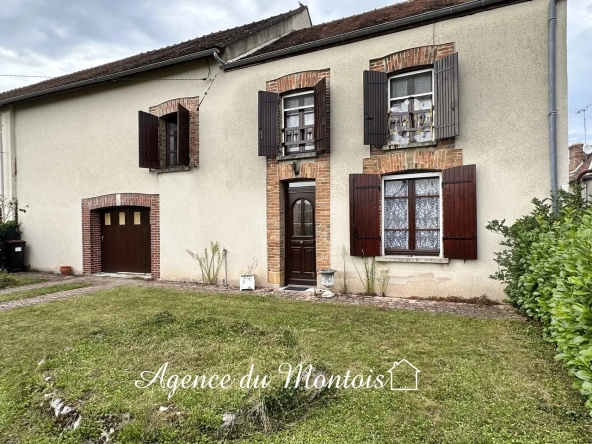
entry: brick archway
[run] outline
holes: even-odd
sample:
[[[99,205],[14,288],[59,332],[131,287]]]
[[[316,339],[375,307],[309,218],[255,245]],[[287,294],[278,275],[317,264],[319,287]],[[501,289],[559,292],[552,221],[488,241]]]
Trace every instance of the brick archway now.
[[[146,207],[150,209],[151,240],[151,274],[153,279],[160,279],[160,241],[159,208],[159,195],[151,194],[127,193],[120,193],[82,199],[83,273],[87,275],[100,272],[101,268],[101,231],[100,210],[111,207],[126,206],[133,206]]]

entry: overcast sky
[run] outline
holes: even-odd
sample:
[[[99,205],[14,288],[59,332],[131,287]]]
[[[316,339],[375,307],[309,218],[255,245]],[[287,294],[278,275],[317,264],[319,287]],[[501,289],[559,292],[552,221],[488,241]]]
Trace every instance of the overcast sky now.
[[[5,75],[57,76],[187,40],[212,32],[258,20],[298,7],[298,1],[280,2],[273,0],[219,0],[215,1],[195,0],[82,0],[0,0],[0,92],[37,82],[40,78],[9,77]],[[583,113],[577,114],[578,110],[592,103],[592,89],[590,79],[592,72],[592,52],[589,47],[592,40],[592,0],[568,0],[568,48],[570,143],[584,140]],[[396,0],[300,0],[308,5],[314,25],[391,4]],[[587,135],[588,142],[592,141],[592,106],[587,114],[589,124]]]

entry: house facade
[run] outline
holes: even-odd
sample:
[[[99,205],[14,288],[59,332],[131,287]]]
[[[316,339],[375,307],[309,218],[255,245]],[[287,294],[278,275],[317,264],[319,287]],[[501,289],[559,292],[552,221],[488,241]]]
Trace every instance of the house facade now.
[[[22,225],[32,269],[52,270],[69,263],[78,274],[106,271],[151,273],[155,279],[199,279],[198,266],[185,250],[201,251],[214,240],[227,250],[227,277],[232,285],[255,259],[258,285],[314,285],[320,270],[334,268],[338,283],[344,275],[351,291],[363,290],[353,263],[363,273],[362,257],[376,257],[377,269],[389,269],[388,295],[419,296],[503,297],[501,285],[487,277],[497,269],[492,259],[501,239],[484,229],[489,219],[513,220],[529,211],[531,198],[548,196],[552,187],[549,151],[549,2],[542,0],[518,1],[414,0],[313,27],[306,7],[244,27],[196,39],[193,48],[168,48],[100,67],[101,72],[83,72],[0,94],[3,154],[3,192],[30,206]],[[566,29],[566,3],[560,0],[556,10],[557,173],[560,184],[568,183]]]

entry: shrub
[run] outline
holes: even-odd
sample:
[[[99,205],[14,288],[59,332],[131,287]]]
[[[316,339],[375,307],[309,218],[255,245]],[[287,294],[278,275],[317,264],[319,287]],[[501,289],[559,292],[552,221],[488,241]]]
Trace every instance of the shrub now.
[[[582,199],[580,189],[576,188],[573,193],[560,191],[554,200],[533,200],[534,208],[530,215],[524,216],[509,226],[503,221],[493,220],[487,225],[488,229],[503,236],[501,244],[507,248],[497,253],[495,260],[501,269],[491,277],[507,284],[505,290],[511,303],[527,316],[543,324],[545,338],[555,344],[559,352],[555,357],[568,369],[568,373],[576,378],[574,384],[587,399],[586,407],[592,410],[592,207]],[[555,213],[551,211],[553,205],[558,209]]]
[[[364,289],[364,294],[371,295],[375,295],[376,265],[376,259],[374,256],[370,257],[362,256],[362,263],[363,261],[365,275],[362,277],[352,257],[352,262],[361,282]]]
[[[6,289],[4,288],[14,287],[18,285],[18,283],[17,279],[11,276],[5,272],[1,272],[0,275],[0,289]]]
[[[205,247],[203,255],[187,250],[188,254],[199,263],[203,282],[209,284],[217,285],[218,279],[218,274],[223,260],[226,255],[226,249],[221,250],[217,241],[216,242],[210,241],[210,251]]]

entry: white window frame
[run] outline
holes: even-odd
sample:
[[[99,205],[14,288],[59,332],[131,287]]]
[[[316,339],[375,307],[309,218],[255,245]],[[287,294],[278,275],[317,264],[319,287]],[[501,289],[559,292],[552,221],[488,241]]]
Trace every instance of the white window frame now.
[[[432,137],[431,142],[435,142],[435,130],[434,126],[436,110],[435,103],[435,99],[434,92],[435,94],[434,68],[425,68],[427,69],[422,69],[394,75],[388,77],[387,81],[388,87],[388,92],[387,103],[388,109],[389,121],[390,123],[390,119],[391,101],[395,100],[399,100],[418,96],[416,95],[410,95],[392,98],[391,97],[391,80],[396,78],[407,77],[413,75],[420,74],[426,72],[431,72],[432,84],[431,92],[432,100]],[[390,143],[390,124],[389,125],[389,139],[387,143],[388,146],[397,146]],[[424,96],[428,94],[422,94]],[[417,143],[416,141],[411,143]]]
[[[282,101],[281,117],[282,117],[281,123],[282,137],[282,149],[284,155],[297,154],[299,153],[287,153],[285,149],[285,112],[288,111],[306,108],[314,108],[314,92],[313,88],[308,90],[304,91],[287,95],[281,97]],[[285,99],[298,96],[305,95],[309,95],[312,94],[313,98],[313,104],[295,108],[284,108]],[[314,152],[314,149],[307,152]]]
[[[405,254],[395,255],[390,254],[388,257],[403,257],[426,258],[432,258],[436,257],[443,258],[443,204],[442,181],[442,172],[425,172],[427,173],[403,174],[395,174],[387,175],[382,177],[381,192],[381,233],[383,241],[381,243],[381,255],[386,257],[385,248],[385,198],[384,194],[385,186],[385,182],[395,180],[397,180],[431,178],[438,178],[440,191],[439,204],[440,212],[439,216],[440,240],[440,249],[438,256],[423,256],[410,254],[406,255]]]

